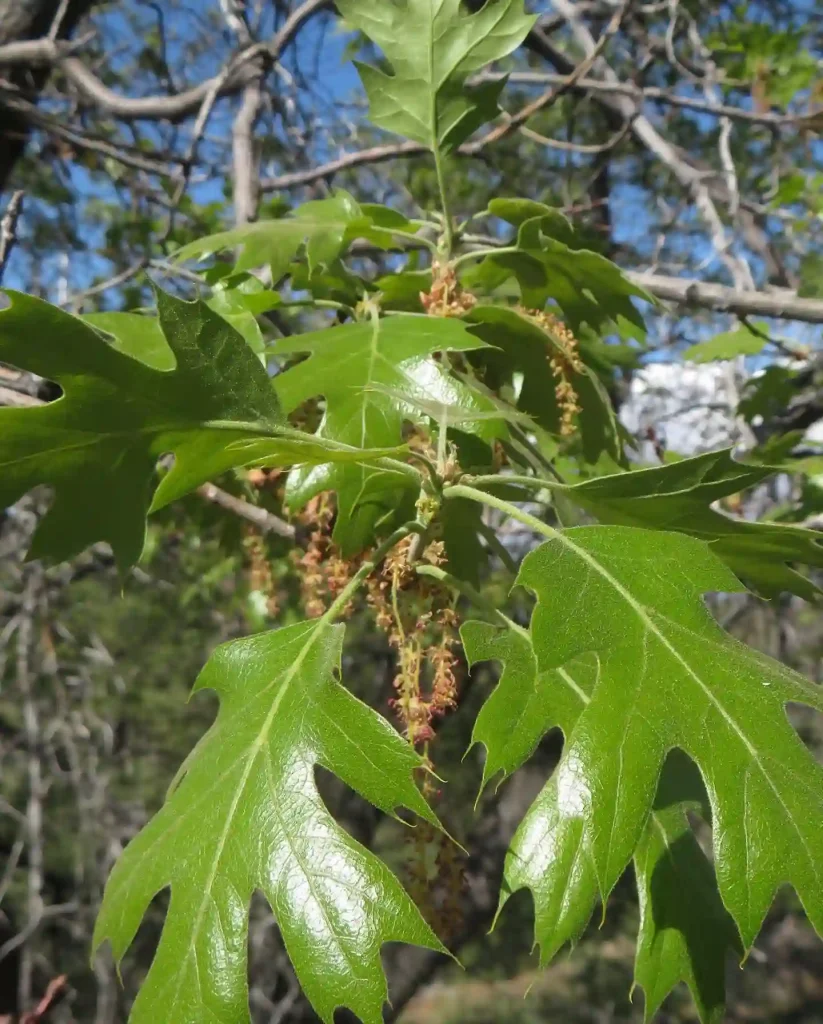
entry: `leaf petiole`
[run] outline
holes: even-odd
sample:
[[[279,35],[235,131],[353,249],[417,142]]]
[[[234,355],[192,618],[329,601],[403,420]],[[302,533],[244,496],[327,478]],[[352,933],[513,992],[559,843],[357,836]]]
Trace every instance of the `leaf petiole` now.
[[[495,485],[517,484],[537,490],[552,489],[560,489],[564,487],[555,480],[549,480],[537,477],[513,474],[496,474],[494,475],[466,476],[462,478],[468,485],[480,488]]]
[[[515,246],[506,246],[508,247],[482,248],[467,252],[460,255],[452,261],[452,266],[455,270],[465,263],[475,260],[482,259],[488,256],[513,254],[521,251]]]
[[[391,234],[403,239],[405,239],[417,244],[421,244],[428,249],[431,253],[436,255],[438,251],[438,247],[434,242],[422,235],[392,228],[390,230]],[[427,227],[433,226],[426,224]]]
[[[557,530],[528,513],[513,504],[488,493],[462,484],[454,484],[444,488],[443,499],[463,498],[498,509],[510,517],[519,521],[541,535],[549,539],[553,539],[562,536]]]

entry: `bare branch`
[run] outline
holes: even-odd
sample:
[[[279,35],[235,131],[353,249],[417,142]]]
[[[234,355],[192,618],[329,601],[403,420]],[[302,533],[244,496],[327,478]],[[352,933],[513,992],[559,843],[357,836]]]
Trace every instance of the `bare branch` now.
[[[261,181],[261,190],[265,192],[270,191],[284,190],[314,183],[342,171],[367,164],[377,164],[395,159],[424,155],[430,152],[425,145],[409,142],[397,144],[378,146],[344,155],[337,159],[316,167],[275,177]],[[462,154],[462,149],[457,151]]]
[[[645,116],[638,113],[633,102],[627,98],[616,96],[614,105],[624,118],[630,119],[635,137],[670,169],[680,183],[688,190],[696,207],[707,226],[718,256],[727,267],[737,287],[755,288],[747,263],[730,251],[731,241],[705,180],[705,174],[682,158]],[[587,54],[593,54],[597,44],[586,26],[580,22],[576,5],[572,0],[553,0],[557,12],[565,17],[574,36]],[[618,82],[617,75],[601,56],[595,60],[607,82]]]
[[[233,190],[235,221],[240,226],[256,218],[260,188],[258,161],[253,135],[255,125],[259,116],[262,102],[262,92],[259,78],[248,84],[243,93],[242,101],[232,127]]]
[[[296,535],[295,527],[264,509],[236,497],[208,482],[197,489],[197,493],[201,498],[222,508],[248,521],[266,533],[272,533],[290,540],[294,540]]]
[[[40,112],[35,104],[15,98],[10,98],[5,101],[5,107],[21,114],[32,124],[49,134],[68,142],[73,147],[99,153],[124,165],[149,173],[170,176],[174,173],[175,163],[180,162],[180,157],[169,157],[167,162],[135,149],[123,148],[105,140],[93,138],[67,127],[59,121]]]
[[[633,281],[657,297],[686,306],[694,306],[742,316],[756,315],[815,324],[823,324],[823,301],[799,297],[796,293],[779,291],[770,292],[742,290],[711,283],[701,282],[662,275],[631,272],[626,275]]]
[[[796,128],[820,115],[815,113],[793,114],[780,114],[769,112],[761,112],[675,94],[656,87],[638,87],[629,83],[606,81],[597,78],[583,77],[569,87],[578,92],[590,92],[598,94],[627,96],[638,103],[654,102],[720,117],[727,117],[737,120],[765,126]],[[561,85],[568,80],[568,75],[543,72],[512,72],[507,78],[514,84]],[[479,75],[477,81],[500,77],[496,75]]]
[[[40,61],[57,66],[88,100],[101,110],[123,120],[158,120],[179,121],[198,111],[205,100],[214,93],[215,99],[238,92],[247,84],[250,75],[258,74],[256,70],[250,71],[248,67],[261,57],[270,65],[279,59],[281,53],[307,21],[315,15],[330,7],[329,0],[307,0],[292,13],[269,43],[257,43],[244,49],[228,63],[221,73],[189,89],[174,95],[162,95],[143,97],[126,97],[111,89],[78,58],[62,56],[63,52],[55,47],[50,60],[45,45],[40,52]]]
[[[0,66],[5,67],[20,65],[29,68],[43,65],[48,66],[58,63],[62,59],[77,51],[89,41],[90,36],[86,34],[79,39],[72,41],[59,41],[49,38],[43,38],[10,42],[0,46]]]
[[[13,193],[0,223],[0,281],[2,281],[9,258],[17,240],[17,225],[22,209],[24,193],[21,189]]]
[[[0,406],[25,408],[38,406],[42,404],[40,400],[27,394],[0,385]]]

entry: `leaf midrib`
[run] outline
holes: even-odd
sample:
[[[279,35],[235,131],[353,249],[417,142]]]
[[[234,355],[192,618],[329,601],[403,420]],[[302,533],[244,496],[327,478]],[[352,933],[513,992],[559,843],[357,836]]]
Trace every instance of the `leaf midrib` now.
[[[21,465],[29,461],[49,456],[56,456],[100,445],[112,440],[127,438],[138,438],[155,435],[159,436],[167,433],[208,431],[223,432],[249,433],[256,427],[255,436],[277,438],[279,434],[276,428],[267,428],[261,421],[257,424],[239,421],[216,421],[212,420],[200,421],[195,420],[119,431],[96,432],[95,436],[78,443],[56,447],[45,447],[35,452],[0,463],[0,469]],[[78,427],[69,428],[84,433],[92,432]]]
[[[593,556],[560,532],[552,530],[553,539],[559,539],[563,545],[572,551],[613,587],[635,613],[648,632],[655,636],[698,686],[744,746],[780,805],[798,837],[814,874],[816,882],[820,885],[820,876],[802,831],[762,762],[757,749],[737,722],[689,663],[657,625],[646,610],[622,584]],[[542,523],[542,533],[551,528]]]
[[[289,667],[283,677],[283,681],[255,740],[250,746],[245,767],[232,798],[226,818],[225,824],[218,841],[211,869],[204,888],[203,895],[191,931],[190,941],[182,958],[174,997],[176,1001],[183,983],[184,975],[182,967],[188,961],[194,950],[206,909],[217,874],[222,856],[236,812],[258,756],[267,743],[274,718],[283,700],[306,657],[319,636],[329,627],[322,619],[315,628],[311,629],[307,639],[294,661]]]

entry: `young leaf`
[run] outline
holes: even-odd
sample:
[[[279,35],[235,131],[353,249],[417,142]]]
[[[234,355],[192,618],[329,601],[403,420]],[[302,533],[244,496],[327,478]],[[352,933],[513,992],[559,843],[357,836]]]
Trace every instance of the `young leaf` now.
[[[489,345],[482,355],[483,361],[509,375],[516,371],[524,376],[517,407],[533,417],[538,424],[553,434],[560,433],[561,413],[555,394],[557,384],[550,361],[552,355],[563,355],[563,349],[549,331],[517,311],[500,306],[478,305],[465,318],[472,332]],[[576,394],[579,407],[580,433],[585,459],[594,463],[602,452],[607,452],[618,462],[622,460],[621,429],[604,386],[594,371],[584,364],[584,372],[578,373],[569,367],[568,376]]]
[[[510,54],[525,38],[537,18],[525,14],[523,0],[488,0],[479,12],[470,15],[461,10],[461,0],[404,0],[400,3],[375,3],[371,0],[339,0],[338,9],[347,22],[381,47],[393,70],[392,76],[368,65],[356,64],[370,101],[370,118],[375,125],[445,153],[460,145],[478,128],[496,116],[504,79],[467,87],[469,75]]]
[[[403,805],[434,824],[438,822],[414,783],[413,772],[423,761],[384,720],[337,683],[344,628],[320,619],[228,643],[217,649],[194,686],[214,689],[222,701],[216,721],[189,756],[163,808],[127,847],[109,878],[94,935],[94,949],[110,940],[116,960],[122,959],[153,896],[170,885],[171,901],[156,956],[132,1011],[130,1023],[235,1024],[249,1020],[247,977],[248,908],[254,890],[262,891],[271,906],[302,988],[325,1024],[332,1024],[335,1007],[347,1006],[367,1024],[379,1024],[387,992],[379,953],[383,942],[402,941],[441,951],[442,947],[392,872],[337,825],[319,796],[314,779],[315,765],[327,769],[388,815]]]
[[[396,445],[401,441],[403,419],[418,419],[417,410],[422,402],[460,409],[467,420],[476,412],[478,421],[461,425],[490,440],[506,430],[499,418],[486,419],[486,414],[500,415],[497,405],[450,374],[446,366],[432,357],[434,353],[466,351],[483,347],[484,343],[467,331],[466,326],[456,319],[399,315],[365,322],[353,323],[277,341],[270,351],[274,354],[308,353],[310,358],[278,375],[274,381],[283,407],[288,414],[308,399],[321,395],[326,399],[326,410],[317,436],[359,447],[361,441],[370,448]],[[329,465],[294,471],[288,480],[287,499],[296,508],[323,490],[335,490],[338,495],[338,514],[334,537],[347,555],[360,550],[372,540],[376,520],[398,506],[398,490],[420,485],[412,476],[401,478],[396,474],[364,465]]]
[[[377,244],[387,246],[391,244],[391,233],[373,226],[373,222],[349,193],[339,189],[331,198],[304,203],[288,216],[279,219],[257,221],[199,239],[184,246],[175,253],[175,260],[202,259],[222,250],[238,247],[242,249],[235,266],[235,271],[244,271],[267,265],[271,267],[272,279],[275,283],[284,276],[303,245],[310,271],[332,264],[356,237],[365,237]]]
[[[559,533],[525,558],[518,580],[538,597],[530,628],[539,671],[551,671],[586,653],[598,655],[599,681],[568,738],[560,765],[525,817],[513,841],[505,872],[507,893],[529,886],[535,897],[536,933],[544,960],[580,932],[598,895],[605,899],[640,843],[667,753],[677,747],[696,762],[706,786],[712,814],[715,867],[722,900],[734,918],[746,948],[750,947],[779,886],[793,884],[815,929],[823,930],[823,772],[795,733],[784,711],[788,701],[823,709],[821,693],[796,673],[733,640],[716,625],[700,598],[707,591],[740,591],[740,584],[705,543],[694,538],[623,527],[582,527]]]
[[[382,276],[373,282],[380,294],[380,304],[382,309],[421,313],[423,309],[420,296],[430,291],[432,284],[432,274],[430,269],[423,270],[403,270]]]
[[[121,569],[139,559],[145,534],[145,518],[152,503],[153,479],[157,457],[173,451],[176,463],[163,480],[153,502],[156,508],[224,470],[264,459],[274,465],[342,458],[363,460],[372,455],[291,431],[284,421],[269,377],[240,336],[202,302],[188,303],[158,291],[159,324],[176,368],[161,370],[156,366],[168,364],[153,327],[120,337],[122,344],[148,337],[142,356],[154,365],[131,358],[109,345],[95,327],[40,300],[11,292],[12,305],[0,314],[0,359],[59,383],[65,393],[59,400],[35,409],[0,409],[0,507],[7,507],[37,485],[50,484],[56,495],[34,538],[30,556],[63,560],[98,541],[109,541]]]
[[[669,992],[682,980],[689,985],[704,1024],[720,1024],[725,1000],[724,970],[727,949],[741,953],[738,933],[720,898],[714,872],[691,831],[685,812],[690,809],[704,810],[705,790],[692,762],[675,750],[666,761],[655,801],[634,856],[641,915],[634,983],[643,986],[646,1001],[645,1019],[649,1021]],[[598,659],[592,654],[583,655],[558,668],[540,672],[528,632],[513,624],[506,629],[471,620],[462,626],[461,635],[469,663],[493,659],[504,666],[498,685],[478,715],[471,742],[486,745],[483,786],[500,771],[507,777],[525,762],[546,732],[559,726],[567,739],[592,698],[598,679]],[[591,861],[582,855],[567,875],[552,864],[542,881],[552,897],[540,905],[544,913],[537,930],[548,935],[557,925],[565,939],[569,934],[564,912],[582,913],[572,921],[571,935],[582,929],[598,890]],[[576,885],[586,895],[569,908],[568,893]],[[547,789],[556,802],[549,805],[547,817],[557,820],[556,792],[550,783]],[[545,852],[551,859],[553,846],[548,835],[544,841]],[[543,949],[544,961],[557,948]]]
[[[747,325],[741,325],[738,329],[717,335],[709,341],[696,344],[687,348],[682,354],[684,360],[700,364],[718,360],[730,360],[742,355],[754,355],[760,353],[767,342],[766,337],[753,331]],[[769,328],[764,323],[757,325],[765,332]]]
[[[488,255],[475,272],[475,282],[490,287],[495,287],[508,278],[515,277],[519,284],[523,303],[527,308],[542,309],[550,299],[557,304],[570,328],[577,335],[586,324],[597,334],[619,327],[641,339],[645,334],[643,319],[632,301],[635,297],[651,303],[657,302],[648,292],[625,277],[618,267],[604,256],[586,249],[576,249],[546,234],[544,229],[545,215],[524,221],[519,228],[516,252],[502,252]]]
[[[491,214],[518,228],[527,221],[539,220],[541,231],[548,236],[570,245],[574,239],[574,227],[564,213],[560,210],[537,201],[523,198],[501,197],[489,200],[488,209]]]
[[[712,542],[712,548],[738,575],[763,595],[772,597],[786,590],[812,601],[822,593],[816,584],[787,565],[790,561],[823,568],[823,547],[818,533],[798,527],[733,518],[712,509],[711,504],[721,498],[736,494],[755,485],[775,472],[771,466],[741,464],[733,460],[730,448],[701,455],[664,466],[596,478],[571,487],[552,486],[605,523],[678,531]]]
[[[245,296],[241,290],[245,286],[241,285],[237,287],[216,287],[206,303],[211,309],[225,319],[244,339],[250,348],[265,366],[265,340],[257,317],[248,309],[245,299],[254,296]],[[252,278],[261,290],[258,294],[262,294],[262,285],[256,279]]]
[[[449,572],[474,585],[479,585],[482,574],[488,562],[489,550],[481,542],[480,538],[483,527],[482,510],[475,502],[452,500],[442,506],[439,515]]]

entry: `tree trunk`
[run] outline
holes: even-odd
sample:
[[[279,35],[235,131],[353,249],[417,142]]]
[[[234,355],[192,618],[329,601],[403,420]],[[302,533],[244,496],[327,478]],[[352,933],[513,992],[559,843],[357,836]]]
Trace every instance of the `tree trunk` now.
[[[0,45],[47,36],[61,8],[61,0],[0,0]],[[24,152],[30,133],[30,126],[24,117],[4,105],[0,88],[0,192],[6,188],[15,165]],[[30,99],[35,99],[48,79],[49,69],[44,67],[13,67],[7,78],[11,85],[22,92]],[[93,6],[94,0],[68,0],[55,36],[61,39],[69,38],[81,19]]]

